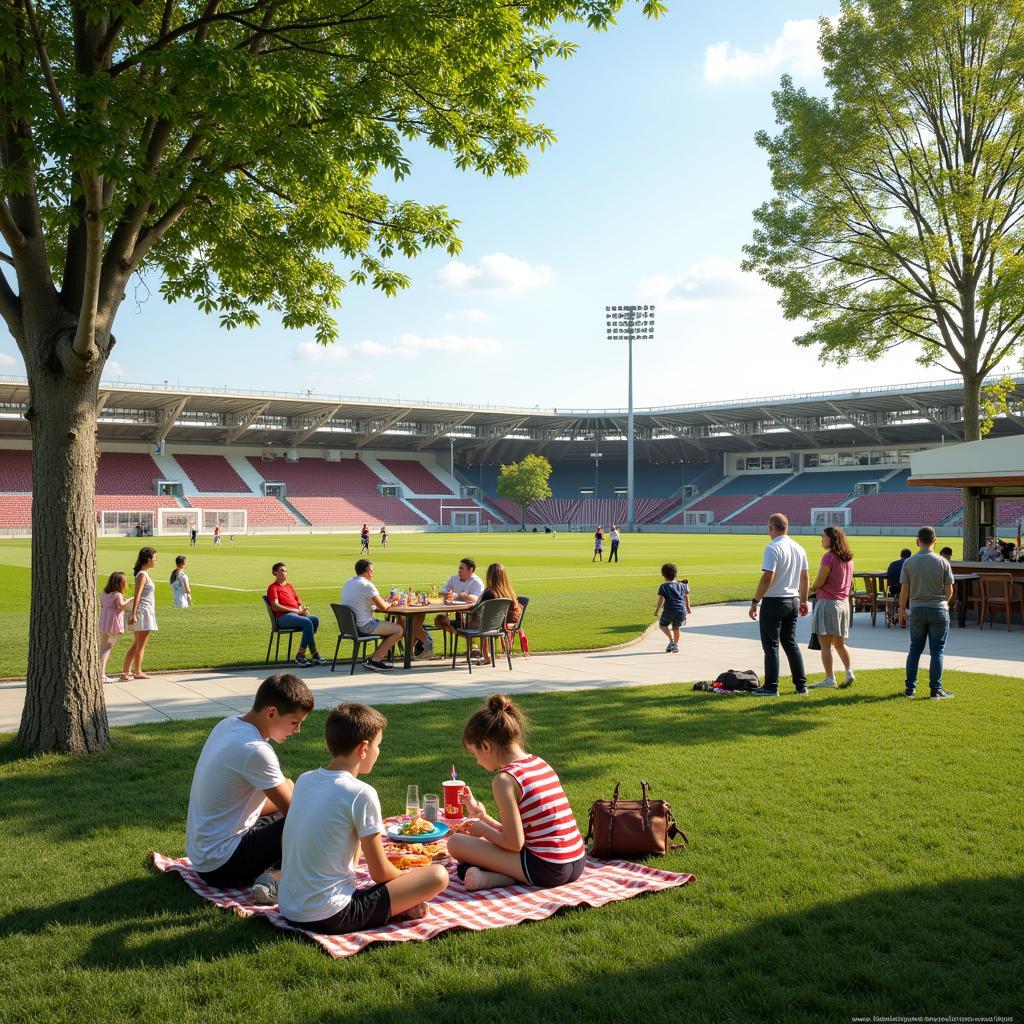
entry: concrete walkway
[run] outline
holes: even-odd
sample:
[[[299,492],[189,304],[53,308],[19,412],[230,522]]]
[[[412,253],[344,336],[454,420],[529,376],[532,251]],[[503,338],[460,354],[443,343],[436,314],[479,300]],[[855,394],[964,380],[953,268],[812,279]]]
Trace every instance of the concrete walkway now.
[[[560,691],[711,679],[726,668],[752,668],[762,675],[763,659],[756,624],[748,620],[746,603],[697,607],[684,631],[679,655],[666,654],[664,636],[655,628],[628,647],[585,654],[541,655],[514,659],[512,673],[501,660],[497,668],[477,667],[470,676],[463,662],[453,671],[449,661],[417,662],[408,673],[398,667],[387,675],[357,669],[353,677],[341,663],[333,674],[328,667],[300,670],[321,709],[349,699],[372,704],[401,703],[484,695],[500,690],[507,693]],[[257,685],[274,667],[256,669],[199,671],[159,674],[146,681],[110,684],[104,688],[111,725],[223,716],[248,710]],[[1024,677],[1024,631],[969,627],[952,628],[945,659],[946,669]],[[883,627],[881,616],[873,629],[866,614],[859,614],[849,640],[856,669],[903,667],[909,633]],[[0,684],[0,732],[17,731],[24,699],[24,682]],[[811,680],[821,679],[819,654],[806,651],[811,619],[801,619],[798,632]],[[922,662],[922,684],[926,690],[927,654]]]

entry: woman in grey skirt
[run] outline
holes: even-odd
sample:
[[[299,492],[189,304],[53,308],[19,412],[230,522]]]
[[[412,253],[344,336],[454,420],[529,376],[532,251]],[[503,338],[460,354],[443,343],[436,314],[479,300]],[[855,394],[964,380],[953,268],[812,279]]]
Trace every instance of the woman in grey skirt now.
[[[837,526],[828,526],[822,531],[821,544],[825,551],[816,577],[810,589],[816,593],[811,629],[818,636],[825,679],[819,683],[813,684],[813,688],[848,688],[855,680],[850,654],[846,644],[849,630],[850,612],[850,596],[854,565],[853,558],[844,530]],[[842,684],[837,684],[833,668],[833,648],[845,668],[845,678]]]

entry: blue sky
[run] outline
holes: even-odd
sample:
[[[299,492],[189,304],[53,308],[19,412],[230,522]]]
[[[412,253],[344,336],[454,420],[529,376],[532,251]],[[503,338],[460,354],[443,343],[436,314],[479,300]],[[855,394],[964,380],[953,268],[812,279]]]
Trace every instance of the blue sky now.
[[[671,0],[668,17],[649,23],[631,6],[614,30],[600,35],[573,28],[582,48],[570,62],[549,64],[550,85],[538,99],[536,115],[556,131],[558,145],[534,155],[530,172],[519,179],[487,179],[455,170],[446,155],[415,147],[413,175],[392,194],[446,204],[462,222],[463,251],[457,261],[432,252],[406,265],[414,284],[393,300],[367,289],[349,288],[337,316],[342,339],[325,352],[305,333],[287,331],[270,315],[257,330],[226,332],[186,303],[164,304],[154,278],[130,290],[115,327],[119,342],[108,377],[124,381],[449,401],[584,408],[625,407],[625,350],[604,335],[605,304],[654,301],[658,307],[656,340],[635,348],[635,402],[642,407],[944,378],[942,370],[917,367],[910,348],[875,363],[823,369],[814,354],[789,343],[799,328],[782,320],[773,293],[737,267],[753,228],[751,211],[770,195],[765,158],[752,141],[758,128],[772,128],[771,91],[786,72],[811,89],[824,88],[815,55],[816,18],[834,14],[838,4],[792,0],[770,3],[741,0],[711,5]],[[0,339],[0,373],[22,373],[13,341]]]

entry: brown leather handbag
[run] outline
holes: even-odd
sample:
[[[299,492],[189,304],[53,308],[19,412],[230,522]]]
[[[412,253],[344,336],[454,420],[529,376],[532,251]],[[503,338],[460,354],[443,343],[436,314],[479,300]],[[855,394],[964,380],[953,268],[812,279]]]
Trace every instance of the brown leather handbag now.
[[[616,783],[612,799],[595,801],[591,807],[586,842],[591,842],[590,855],[600,858],[631,857],[663,855],[688,843],[688,839],[675,822],[670,805],[662,799],[650,799],[648,780],[641,780],[642,801],[619,800],[620,781]],[[676,843],[670,842],[677,837],[683,841]]]

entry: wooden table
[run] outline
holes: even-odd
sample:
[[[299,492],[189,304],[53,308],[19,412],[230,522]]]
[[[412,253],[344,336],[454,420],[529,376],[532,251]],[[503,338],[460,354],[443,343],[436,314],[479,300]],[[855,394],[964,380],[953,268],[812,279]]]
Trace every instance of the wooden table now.
[[[963,629],[966,625],[968,598],[971,588],[971,584],[979,579],[979,575],[975,573],[954,572],[954,593],[957,606],[957,617],[958,625]]]
[[[393,605],[388,607],[387,614],[399,617],[405,617],[405,635],[403,669],[411,669],[413,640],[413,621],[415,617],[421,615],[452,614],[472,609],[475,604],[468,602],[461,602],[445,603],[442,599],[425,604],[405,605]]]
[[[853,579],[863,579],[867,585],[870,581],[871,587],[866,586],[865,590],[871,601],[872,624],[874,627],[878,608],[878,596],[880,591],[884,596],[886,591],[887,575],[886,571],[855,571],[852,575]],[[853,614],[856,607],[856,602],[851,593],[851,626],[853,622]]]

